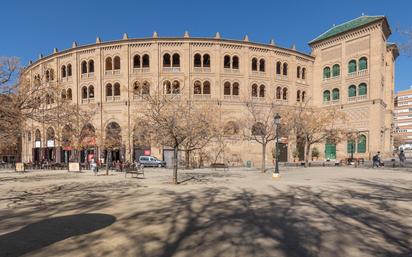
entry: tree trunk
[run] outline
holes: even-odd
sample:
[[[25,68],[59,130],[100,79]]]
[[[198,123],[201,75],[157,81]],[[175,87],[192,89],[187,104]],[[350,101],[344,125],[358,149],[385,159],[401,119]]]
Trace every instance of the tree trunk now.
[[[77,157],[77,161],[79,165],[79,171],[81,171],[81,150],[76,150],[77,152],[76,153]]]
[[[108,177],[109,173],[109,152],[111,151],[107,150],[106,153],[106,174]]]
[[[262,145],[262,157],[261,172],[264,173],[266,168],[266,143],[265,143],[263,144]]]
[[[186,169],[190,169],[190,152],[191,151],[187,150],[185,152],[185,167]]]
[[[174,184],[178,184],[177,178],[178,164],[178,147],[174,147],[174,159],[173,176],[173,182]]]
[[[307,142],[305,144],[305,157],[304,155],[305,159],[304,157],[305,161],[305,167],[308,167],[309,166],[309,162],[310,148],[311,145]]]

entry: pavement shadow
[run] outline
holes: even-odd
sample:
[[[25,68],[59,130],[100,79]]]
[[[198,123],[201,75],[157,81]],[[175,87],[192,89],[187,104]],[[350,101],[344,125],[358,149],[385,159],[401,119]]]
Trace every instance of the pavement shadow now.
[[[26,226],[16,231],[2,235],[0,235],[0,256],[17,257],[39,249],[74,236],[91,233],[111,225],[116,221],[116,217],[111,215],[96,213],[91,213],[89,214],[81,214],[64,216],[46,219],[40,221]]]

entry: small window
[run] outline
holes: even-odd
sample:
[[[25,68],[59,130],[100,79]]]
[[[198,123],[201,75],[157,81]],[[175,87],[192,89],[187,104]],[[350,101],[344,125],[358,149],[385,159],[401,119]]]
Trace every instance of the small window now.
[[[332,100],[339,100],[340,98],[339,89],[336,88],[332,90]]]
[[[340,76],[340,66],[338,64],[334,64],[336,65],[333,65],[332,70],[332,76],[335,77]]]
[[[141,87],[139,82],[137,81],[136,81],[133,86],[133,94],[136,96],[141,95]]]
[[[367,58],[365,57],[363,57],[359,59],[359,70],[364,70],[368,69]]]
[[[302,102],[305,102],[306,92],[304,91],[303,90],[301,96]]]
[[[164,90],[165,94],[171,94],[172,90],[171,89],[171,82],[167,80],[163,82]]]
[[[71,64],[68,64],[67,67],[67,76],[70,76],[68,77],[72,76],[72,68]]]
[[[356,96],[356,87],[355,85],[351,85],[350,87],[349,85],[348,91],[348,95],[349,97],[353,97]]]
[[[150,83],[148,81],[144,81],[143,83],[142,92],[143,95],[150,95]]]
[[[330,100],[330,92],[331,91],[327,90],[323,92],[323,102],[329,102]]]
[[[88,93],[90,94],[88,94],[89,98],[94,98],[94,86],[90,85],[88,89]]]
[[[167,53],[163,55],[163,67],[170,67],[171,65],[171,58],[169,54]]]
[[[194,57],[194,67],[201,67],[202,64],[201,59],[201,55],[199,54],[195,54]]]
[[[356,145],[355,140],[351,139],[353,140],[348,140],[347,143],[347,152],[348,154],[352,154],[355,153],[356,149]]]
[[[72,100],[72,91],[69,87],[69,89],[67,89],[67,98],[68,100]]]
[[[111,84],[110,83],[106,85],[106,96],[113,96],[113,88]]]
[[[65,78],[66,76],[66,67],[64,64],[61,68],[61,74],[62,78]]]
[[[366,95],[367,95],[367,85],[365,83],[361,83],[358,87],[358,94],[359,96]]]
[[[233,56],[232,61],[232,69],[239,69],[239,57],[235,56]]]
[[[211,88],[210,83],[209,81],[205,81],[204,83],[203,81],[203,94],[210,95],[211,93]]]
[[[111,57],[107,57],[105,61],[105,70],[108,71],[112,70],[113,69],[112,64],[112,59]]]
[[[120,84],[119,83],[115,83],[114,86],[114,96],[120,96]]]
[[[330,67],[325,67],[323,70],[323,78],[325,79],[330,78],[331,74],[330,69]]]
[[[285,76],[289,75],[288,74],[288,64],[287,63],[283,63],[283,73],[281,73]]]
[[[283,88],[283,100],[287,100],[287,95],[288,93],[287,90],[288,92],[287,88]]]
[[[304,81],[306,78],[306,68],[302,68],[302,72],[301,76]]]
[[[144,54],[142,58],[142,64],[143,68],[147,68],[150,67],[150,58],[148,54]]]
[[[90,65],[88,65],[89,67],[89,73],[94,73],[94,61],[92,60],[90,60],[88,64]]]
[[[133,58],[133,68],[140,68],[141,66],[141,64],[140,55],[135,55]]]
[[[121,66],[120,58],[121,57],[117,56],[115,57],[114,58],[114,70],[120,70]]]
[[[180,82],[176,80],[174,81],[173,82],[172,93],[175,94],[180,94]]]
[[[277,87],[276,90],[276,99],[281,99],[281,93],[282,95],[281,90],[282,90],[281,87]]]
[[[265,60],[263,59],[262,58],[259,62],[259,71],[261,72],[265,72]]]
[[[300,78],[301,74],[301,68],[299,65],[297,68],[297,78]]]
[[[252,61],[252,71],[257,71],[258,69],[258,68],[257,65],[258,67],[257,61],[258,63],[257,58],[253,58]]]
[[[224,85],[224,95],[231,95],[231,86],[230,82],[225,82]]]
[[[224,68],[230,68],[231,66],[231,60],[230,56],[226,55],[224,57]]]
[[[257,84],[253,84],[252,87],[252,97],[258,97],[258,85]]]
[[[172,59],[173,59],[172,62],[173,60],[172,66],[175,67],[180,67],[180,55],[176,53],[174,53]]]
[[[297,90],[297,92],[296,96],[297,102],[300,102],[301,95],[301,91],[299,90]]]
[[[281,67],[282,65],[280,61],[279,60],[276,64],[276,74],[280,75],[281,73]]]
[[[193,93],[196,94],[200,94],[202,93],[201,86],[201,82],[199,81],[195,81],[194,84],[194,88]]]
[[[85,86],[83,87],[82,88],[82,99],[87,99],[88,97],[87,92],[88,94],[88,90],[86,86]]]
[[[351,60],[348,64],[348,72],[351,73],[356,72],[357,68],[356,66],[357,66],[356,60]]]
[[[210,67],[210,55],[208,54],[204,54],[203,57],[203,67]]]
[[[358,153],[365,153],[366,151],[366,141],[367,143],[366,136],[364,135],[360,135],[358,139],[357,149]]]
[[[260,85],[259,90],[259,97],[265,97],[265,85]]]
[[[232,95],[234,95],[238,96],[239,94],[239,83],[235,82],[233,84],[232,91]]]

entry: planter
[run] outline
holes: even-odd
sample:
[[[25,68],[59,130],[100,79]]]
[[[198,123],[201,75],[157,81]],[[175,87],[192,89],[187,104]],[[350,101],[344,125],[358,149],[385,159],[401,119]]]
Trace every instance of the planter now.
[[[68,167],[69,167],[68,171],[71,172],[80,172],[80,164],[76,162],[70,162]]]

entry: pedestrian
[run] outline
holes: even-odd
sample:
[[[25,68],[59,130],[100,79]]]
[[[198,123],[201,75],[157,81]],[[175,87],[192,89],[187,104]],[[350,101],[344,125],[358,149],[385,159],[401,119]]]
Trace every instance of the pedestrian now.
[[[378,151],[376,155],[374,155],[372,160],[373,162],[373,168],[375,168],[375,165],[378,169],[380,167],[381,161],[380,156],[380,152]]]
[[[399,154],[399,158],[400,164],[401,167],[405,167],[406,156],[405,155],[403,150],[401,150]]]
[[[92,159],[90,165],[91,169],[94,173],[95,177],[96,176],[98,171],[96,161],[95,163],[94,159]]]

